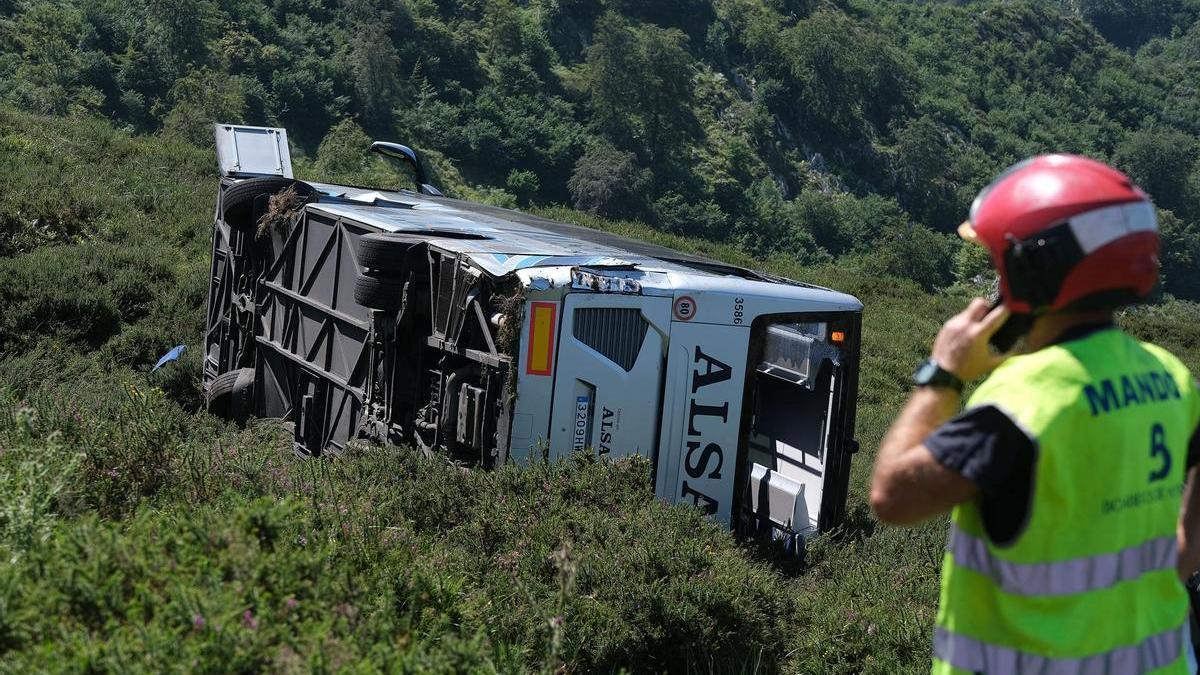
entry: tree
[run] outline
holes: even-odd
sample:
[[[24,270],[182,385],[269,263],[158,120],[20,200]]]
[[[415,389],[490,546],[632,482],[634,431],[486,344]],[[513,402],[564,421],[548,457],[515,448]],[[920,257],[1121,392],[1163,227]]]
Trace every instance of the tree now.
[[[48,3],[34,3],[14,21],[0,23],[0,52],[12,49],[19,57],[13,80],[4,97],[41,113],[89,112],[98,109],[105,103],[102,94],[91,82],[93,75],[91,66],[99,60],[103,65],[111,66],[110,62],[100,54],[82,48],[92,35],[92,30],[81,11],[72,7]]]
[[[909,218],[894,199],[872,194],[861,197],[848,193],[828,194],[807,190],[800,193],[787,207],[795,213],[794,220],[813,236],[822,247],[835,256],[870,250],[877,246],[882,232],[890,227],[906,223]]]
[[[975,243],[963,241],[954,254],[953,265],[954,278],[957,283],[970,285],[989,284],[996,276],[988,249]]]
[[[399,97],[401,82],[399,77],[400,57],[388,31],[394,14],[388,9],[376,6],[369,0],[359,0],[348,4],[348,13],[350,18],[349,37],[343,59],[351,74],[358,107],[368,128],[385,125],[389,120],[392,108]]]
[[[1163,290],[1179,298],[1193,300],[1200,300],[1200,276],[1196,273],[1200,264],[1200,227],[1192,223],[1185,222],[1169,211],[1159,210],[1159,226],[1162,239],[1161,264],[1162,286]]]
[[[747,209],[736,220],[733,230],[734,237],[742,247],[758,255],[764,255],[777,251],[785,253],[801,264],[816,264],[829,261],[830,255],[805,226],[794,203],[785,201],[777,184],[772,179],[758,179],[747,189]]]
[[[521,205],[528,205],[538,193],[540,183],[537,174],[532,171],[521,171],[514,169],[507,175],[505,185],[508,192],[514,195]]]
[[[1106,38],[1118,46],[1129,49],[1135,49],[1151,38],[1160,35],[1169,34],[1173,26],[1190,24],[1196,20],[1199,7],[1187,0],[1073,0],[1081,16],[1092,24]]]
[[[665,27],[673,27],[682,30],[693,40],[702,39],[709,26],[716,17],[713,3],[709,0],[656,0],[650,3],[643,0],[610,0],[610,6],[622,14]]]
[[[1172,129],[1149,128],[1130,133],[1118,147],[1114,155],[1114,160],[1118,167],[1127,172],[1139,186],[1143,188],[1160,207],[1180,213],[1200,215],[1200,211],[1191,202],[1189,191],[1188,179],[1196,162],[1200,147],[1194,137]]]
[[[688,199],[676,192],[670,192],[654,202],[655,220],[668,231],[686,235],[714,239],[724,239],[728,234],[728,218],[718,205],[711,201],[696,202]]]
[[[621,217],[636,217],[644,212],[644,201],[642,196],[650,173],[638,166],[636,155],[603,144],[592,148],[579,159],[568,182],[568,186],[575,208],[602,216]]]
[[[529,95],[546,95],[546,79],[554,79],[550,69],[557,59],[545,31],[539,22],[540,12],[522,10],[510,0],[496,0],[486,4],[482,23],[480,41],[486,45],[485,57],[482,61],[487,70],[492,86],[506,93]]]
[[[944,231],[960,222],[967,206],[958,199],[957,194],[962,182],[955,174],[957,149],[950,141],[951,132],[927,115],[907,121],[895,134],[896,140],[893,163],[900,185],[902,203],[914,217],[936,229]]]
[[[595,127],[617,146],[639,151],[649,158],[662,158],[670,155],[694,128],[692,76],[693,68],[692,60],[686,49],[687,37],[678,29],[663,29],[648,25],[635,27],[616,14],[607,13],[598,20],[593,44],[588,49],[583,71],[583,79],[589,95],[588,101]]]
[[[847,137],[862,131],[864,123],[884,127],[895,114],[909,106],[915,77],[912,64],[885,37],[858,24],[844,13],[825,10],[818,12],[782,32],[777,42],[785,82],[790,90],[787,98],[791,109],[778,111],[799,123],[811,138],[815,132]]]
[[[143,7],[137,9],[144,11],[145,33],[145,43],[157,45],[170,59],[176,78],[189,69],[206,65],[209,61],[209,45],[220,35],[222,27],[222,14],[216,3],[211,0],[146,0]]]
[[[170,108],[163,120],[164,130],[181,136],[198,145],[211,145],[214,141],[212,127],[214,123],[242,123],[246,107],[244,84],[240,77],[226,75],[206,68],[190,72],[175,83],[169,95]]]

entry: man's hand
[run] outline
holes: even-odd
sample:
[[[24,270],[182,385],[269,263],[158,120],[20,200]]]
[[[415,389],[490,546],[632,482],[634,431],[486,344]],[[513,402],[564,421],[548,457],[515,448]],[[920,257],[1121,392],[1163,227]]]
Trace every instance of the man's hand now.
[[[879,449],[871,487],[870,501],[877,518],[882,522],[892,524],[913,524],[934,516],[975,495],[977,491],[975,484],[958,473],[944,467],[923,444],[925,438],[954,414],[959,404],[959,393],[949,388],[924,388],[915,392],[886,435]],[[995,369],[1006,357],[990,352],[988,340],[1003,324],[1009,312],[1004,306],[989,312],[989,303],[976,298],[964,311],[948,320],[938,334],[932,352],[933,357],[941,367],[953,373],[967,383]]]
[[[1010,312],[1002,305],[989,312],[989,303],[981,298],[975,298],[964,311],[954,316],[945,323],[936,338],[931,355],[940,367],[954,374],[965,382],[970,382],[993,371],[1007,357],[992,353],[989,347],[989,338],[1002,327]]]

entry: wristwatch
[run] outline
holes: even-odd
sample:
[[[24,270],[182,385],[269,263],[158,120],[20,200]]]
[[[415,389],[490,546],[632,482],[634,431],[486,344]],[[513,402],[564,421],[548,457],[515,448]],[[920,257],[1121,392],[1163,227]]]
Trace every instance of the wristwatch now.
[[[947,387],[961,393],[964,387],[964,382],[953,373],[941,367],[934,358],[928,358],[919,365],[912,377],[914,384],[919,387]]]

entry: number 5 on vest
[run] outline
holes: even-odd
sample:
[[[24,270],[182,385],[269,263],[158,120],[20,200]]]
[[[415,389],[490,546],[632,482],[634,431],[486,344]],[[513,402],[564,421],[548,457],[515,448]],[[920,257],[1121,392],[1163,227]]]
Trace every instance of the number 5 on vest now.
[[[1152,425],[1151,436],[1151,443],[1150,454],[1152,458],[1157,458],[1161,456],[1161,465],[1158,470],[1152,471],[1149,475],[1149,481],[1153,482],[1164,479],[1169,475],[1172,464],[1172,460],[1170,452],[1165,443],[1165,432],[1163,426],[1159,423]]]

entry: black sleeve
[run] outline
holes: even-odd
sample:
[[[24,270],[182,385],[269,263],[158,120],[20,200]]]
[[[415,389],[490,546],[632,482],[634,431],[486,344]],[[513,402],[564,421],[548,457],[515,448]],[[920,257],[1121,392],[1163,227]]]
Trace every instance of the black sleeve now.
[[[1014,480],[1021,481],[1031,471],[1035,453],[1035,442],[1001,409],[992,405],[981,405],[967,410],[950,420],[924,440],[924,444],[943,466],[959,473],[976,484],[984,494],[1010,490]]]

